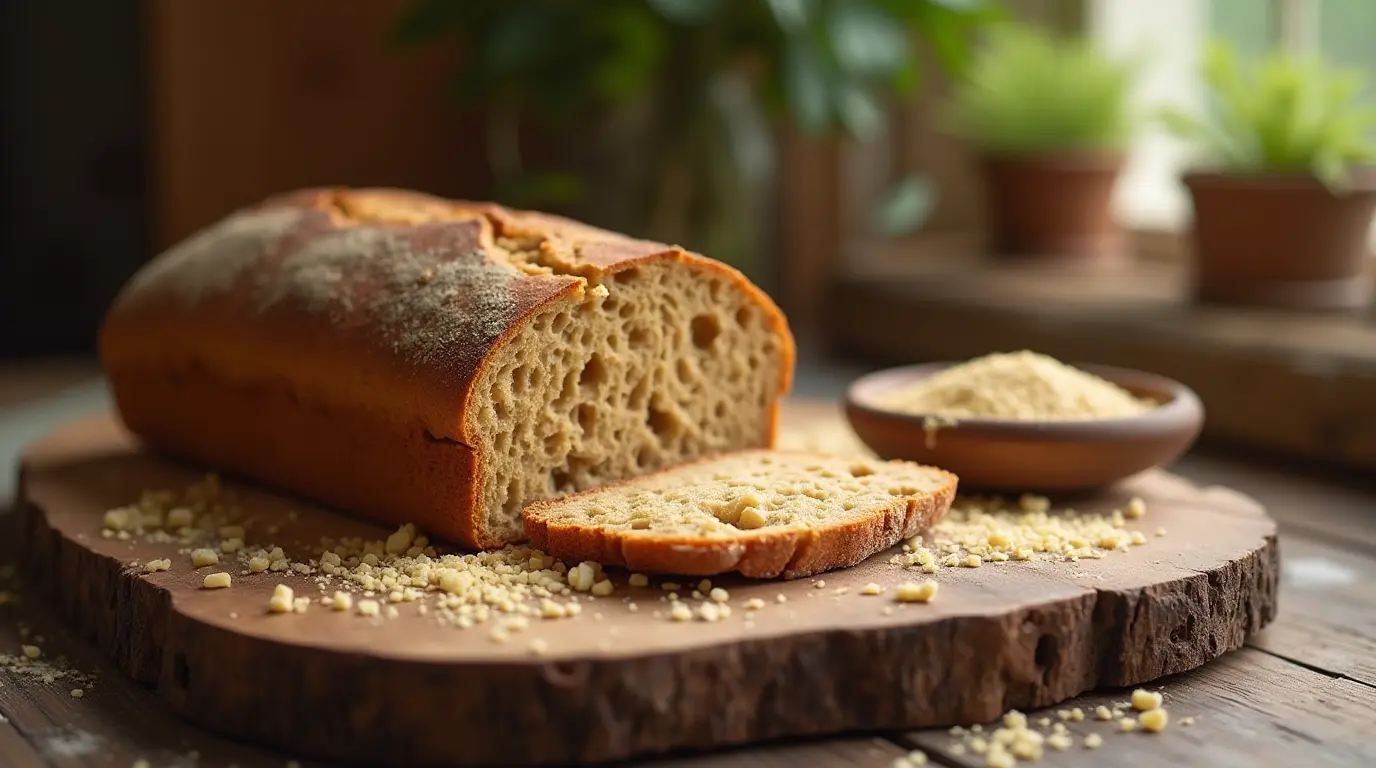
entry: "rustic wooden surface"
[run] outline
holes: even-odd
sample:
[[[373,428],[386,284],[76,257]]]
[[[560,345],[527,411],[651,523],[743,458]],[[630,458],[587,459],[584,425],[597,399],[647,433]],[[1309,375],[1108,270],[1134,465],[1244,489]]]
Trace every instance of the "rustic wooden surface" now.
[[[1215,454],[1196,453],[1174,468],[1197,482],[1231,485],[1262,500],[1281,524],[1282,573],[1278,619],[1247,644],[1198,670],[1163,680],[1163,692],[1176,719],[1193,713],[1198,723],[1156,735],[1108,733],[1100,750],[1048,751],[1039,766],[1245,766],[1270,765],[1342,766],[1376,764],[1376,749],[1365,727],[1376,712],[1376,596],[1369,586],[1376,578],[1376,484],[1276,464],[1258,465]],[[0,577],[0,587],[18,598],[0,607],[0,653],[11,653],[40,634],[46,654],[69,656],[71,666],[94,676],[95,685],[82,700],[72,700],[62,680],[51,684],[20,677],[0,666],[0,766],[128,766],[143,758],[152,766],[281,766],[300,756],[243,746],[184,723],[151,692],[128,681],[53,618],[49,607],[21,584]],[[787,742],[656,759],[640,765],[709,768],[724,766],[887,766],[918,743],[938,766],[982,766],[984,761],[950,750],[951,738],[941,729],[867,737]],[[31,431],[33,424],[54,423],[104,405],[99,395],[74,403],[63,397],[38,401],[21,414],[0,412],[0,444]],[[805,430],[815,442],[850,439],[843,426],[833,419],[818,419]],[[14,559],[13,516],[0,512],[0,564]],[[1087,708],[1103,700],[1122,701],[1125,690],[1105,690],[1063,704]],[[839,413],[833,404],[804,405],[809,412],[829,418]],[[1101,726],[1076,724],[1076,732],[1105,731]],[[0,398],[5,394],[7,380],[0,379]],[[1056,716],[1052,709],[1031,716]]]
[[[645,606],[634,614],[615,596],[587,606],[587,617],[535,624],[512,643],[493,643],[483,630],[456,632],[405,604],[399,618],[378,623],[321,609],[280,617],[264,610],[275,584],[286,583],[303,596],[320,592],[311,576],[239,573],[231,590],[202,590],[205,569],[192,569],[179,544],[102,538],[103,512],[136,501],[145,489],[183,489],[202,474],[139,451],[109,416],[72,422],[24,455],[18,504],[22,560],[37,592],[138,682],[154,686],[176,711],[211,729],[328,759],[495,764],[598,762],[683,748],[707,748],[784,737],[985,722],[1009,710],[1051,706],[1095,687],[1133,685],[1192,669],[1238,646],[1275,615],[1278,566],[1274,524],[1254,501],[1222,489],[1201,489],[1162,472],[1143,476],[1101,500],[1077,502],[1077,509],[1107,513],[1135,495],[1145,499],[1151,514],[1128,525],[1145,533],[1150,543],[1102,560],[1008,563],[939,572],[940,600],[883,613],[887,600],[860,595],[870,581],[892,589],[915,574],[887,561],[892,551],[818,580],[771,581],[713,580],[731,591],[736,607],[756,596],[770,603],[748,627],[743,609],[722,623],[684,625],[653,615],[663,590],[622,586],[620,593]],[[308,559],[323,536],[383,540],[390,531],[246,488],[236,488],[237,501],[254,520],[288,521],[274,539],[248,540],[249,547],[297,542],[299,559]],[[169,572],[143,574],[136,565],[165,556],[175,564]],[[548,643],[548,654],[533,657],[528,644],[537,639]],[[1158,526],[1177,531],[1173,539],[1152,536]],[[493,708],[501,697],[522,703]]]
[[[1142,263],[1115,270],[1081,272],[1055,266],[992,264],[968,255],[946,257],[878,252],[861,259],[836,290],[832,341],[840,348],[879,360],[905,363],[974,357],[991,351],[1030,348],[1067,360],[1139,368],[1180,380],[1197,391],[1207,410],[1206,436],[1368,470],[1376,469],[1376,320],[1369,316],[1340,318],[1185,306],[1180,264]]]

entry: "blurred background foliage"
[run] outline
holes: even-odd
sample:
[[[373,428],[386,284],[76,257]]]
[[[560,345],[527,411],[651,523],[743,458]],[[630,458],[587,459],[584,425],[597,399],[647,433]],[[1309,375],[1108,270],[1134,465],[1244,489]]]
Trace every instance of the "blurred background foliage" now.
[[[860,141],[873,140],[884,131],[886,101],[914,96],[923,81],[925,61],[956,75],[965,69],[978,31],[1005,18],[995,0],[597,0],[413,0],[397,20],[393,42],[405,49],[434,45],[459,45],[463,62],[452,81],[452,95],[459,104],[486,106],[489,165],[496,181],[496,198],[510,205],[559,210],[611,228],[704,251],[749,270],[769,208],[761,202],[772,176],[775,132],[785,121],[808,136],[842,135]],[[918,177],[898,180],[873,219],[888,234],[916,230],[930,206],[931,191]],[[546,157],[528,157],[522,137],[535,132],[554,150]]]

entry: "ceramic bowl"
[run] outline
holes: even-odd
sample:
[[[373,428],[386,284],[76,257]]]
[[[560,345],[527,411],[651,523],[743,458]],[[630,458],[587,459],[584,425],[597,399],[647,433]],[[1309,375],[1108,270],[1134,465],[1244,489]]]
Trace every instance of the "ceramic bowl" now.
[[[1139,416],[1115,419],[1072,421],[1028,421],[989,419],[961,419],[954,425],[929,428],[925,415],[896,412],[880,405],[883,394],[895,388],[911,385],[955,363],[944,362],[893,368],[863,376],[852,383],[844,399],[847,418],[860,439],[881,458],[909,460],[946,469],[959,477],[962,491],[1058,493],[1087,492],[1103,488],[1144,471],[1171,463],[1192,445],[1203,426],[1203,406],[1194,392],[1184,385],[1164,377],[1140,371],[1087,364],[1073,365],[1115,383],[1136,395],[1157,401],[1161,405]]]

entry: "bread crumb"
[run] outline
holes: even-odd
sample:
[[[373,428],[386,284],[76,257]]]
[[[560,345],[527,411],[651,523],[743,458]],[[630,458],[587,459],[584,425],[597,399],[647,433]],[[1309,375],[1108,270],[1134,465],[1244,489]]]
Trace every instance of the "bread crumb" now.
[[[787,596],[782,593],[776,594],[776,602],[781,604],[787,602],[788,600]]]
[[[1095,708],[1094,715],[1096,720],[1107,721],[1113,719],[1113,714],[1107,706],[1100,705]]]
[[[270,562],[267,558],[259,556],[249,558],[248,568],[251,573],[260,573],[265,571],[270,567]]]
[[[605,578],[595,583],[594,583],[590,590],[593,595],[603,597],[612,595],[615,587],[610,580]]]
[[[269,612],[283,614],[292,612],[294,605],[293,601],[294,595],[292,588],[284,584],[277,584],[271,597],[268,604],[268,608]]]
[[[548,642],[540,638],[533,638],[529,644],[529,650],[531,654],[539,656],[545,655],[548,652],[549,648]]]
[[[759,598],[751,598],[745,601],[744,606],[747,610],[756,611],[763,609],[765,606],[765,602]]]
[[[1119,727],[1121,732],[1131,732],[1135,730],[1137,726],[1137,721],[1133,720],[1134,719],[1124,717],[1119,720]]]
[[[681,589],[682,585],[678,583],[665,581],[661,583],[661,589],[665,591],[677,591]]]
[[[332,610],[341,612],[348,611],[352,608],[353,601],[351,596],[347,593],[342,591],[336,591],[330,601],[330,606]]]
[[[166,571],[170,570],[171,564],[171,560],[166,558],[150,560],[142,569],[147,573],[152,573],[160,571]]]
[[[377,617],[380,613],[380,605],[377,600],[369,599],[364,599],[357,602],[357,611],[359,615],[367,617]]]
[[[1163,700],[1162,695],[1158,692],[1154,692],[1139,688],[1133,691],[1131,697],[1131,704],[1133,708],[1142,711],[1152,710],[1161,707]]]
[[[309,597],[298,597],[293,599],[293,611],[296,613],[306,613],[310,607],[311,601]]]
[[[1101,735],[1097,733],[1089,733],[1084,740],[1084,746],[1088,749],[1096,749],[1102,746],[1103,740]]]
[[[1165,729],[1168,723],[1169,717],[1167,711],[1163,708],[1157,707],[1143,712],[1139,717],[1139,721],[1145,730],[1152,733],[1156,733]]]
[[[217,589],[230,588],[232,581],[232,575],[227,572],[216,572],[206,575],[203,581],[203,587],[207,589]]]
[[[1124,509],[1125,515],[1128,519],[1138,519],[1144,516],[1146,512],[1146,506],[1144,501],[1139,497],[1132,497]]]
[[[725,589],[720,587],[711,588],[708,594],[711,600],[718,603],[726,603],[730,598],[729,592]]]
[[[1195,722],[1195,718],[1192,716],[1188,716],[1180,719],[1180,726],[1192,726]]]
[[[860,591],[862,595],[871,596],[879,595],[884,592],[884,588],[878,584],[872,582],[865,585]]]
[[[669,613],[671,620],[681,622],[691,621],[693,617],[693,611],[685,604],[681,602],[674,602]]]
[[[714,622],[719,621],[722,617],[722,613],[721,606],[715,603],[705,602],[699,605],[698,614],[701,619],[708,622]]]
[[[79,688],[75,688],[70,691],[70,696],[73,698],[83,698],[84,694],[83,690]]]
[[[1046,745],[1058,751],[1064,751],[1070,749],[1073,745],[1073,739],[1068,733],[1056,733],[1046,738]]]
[[[980,555],[973,554],[969,554],[960,564],[965,567],[974,568],[980,567],[983,561]]]
[[[219,553],[214,550],[205,548],[194,549],[191,553],[192,566],[197,568],[214,565],[219,563]]]
[[[825,580],[819,579],[813,583],[814,588],[821,589],[825,588],[826,584]]]
[[[628,584],[633,587],[644,587],[649,585],[649,578],[644,574],[634,573],[629,576]]]
[[[1069,719],[1073,722],[1079,722],[1085,720],[1085,714],[1082,708],[1076,707],[1071,709]]]
[[[936,582],[928,580],[920,583],[908,582],[899,585],[896,590],[895,599],[899,602],[918,602],[925,603],[931,601],[937,593],[938,587]]]

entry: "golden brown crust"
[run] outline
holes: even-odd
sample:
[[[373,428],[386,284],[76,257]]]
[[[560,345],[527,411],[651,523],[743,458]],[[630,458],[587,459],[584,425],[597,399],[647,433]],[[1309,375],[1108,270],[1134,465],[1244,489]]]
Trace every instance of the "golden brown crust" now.
[[[944,481],[936,492],[902,497],[868,517],[810,529],[786,528],[744,531],[730,540],[661,535],[652,532],[603,528],[550,520],[545,512],[582,495],[605,492],[609,488],[634,485],[634,479],[558,499],[539,502],[526,508],[525,527],[532,546],[565,560],[586,560],[625,567],[632,571],[690,576],[706,576],[734,572],[753,578],[798,578],[854,565],[929,528],[946,514],[955,496],[959,479],[947,472],[934,469]]]
[[[321,188],[280,194],[229,216],[158,257],[131,280],[113,304],[100,330],[100,354],[121,419],[132,432],[158,448],[267,482],[329,504],[393,523],[415,522],[438,536],[477,546],[502,544],[483,531],[475,500],[483,461],[474,456],[466,411],[474,383],[480,380],[494,352],[551,302],[581,300],[586,277],[666,258],[725,275],[754,298],[779,333],[786,357],[779,397],[790,387],[795,350],[786,322],[774,303],[733,269],[675,247],[632,239],[559,218],[402,190]],[[517,263],[499,240],[539,236],[541,257],[568,269],[552,269]],[[366,450],[357,444],[362,434],[375,443]]]

